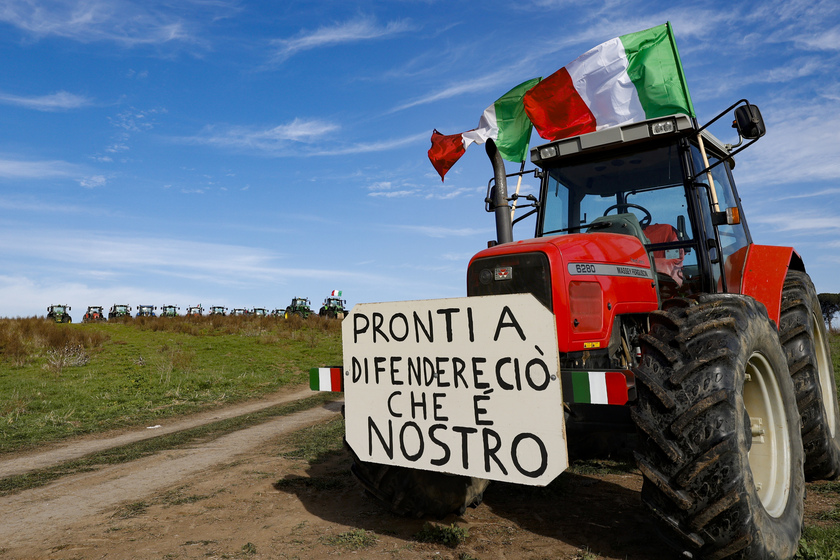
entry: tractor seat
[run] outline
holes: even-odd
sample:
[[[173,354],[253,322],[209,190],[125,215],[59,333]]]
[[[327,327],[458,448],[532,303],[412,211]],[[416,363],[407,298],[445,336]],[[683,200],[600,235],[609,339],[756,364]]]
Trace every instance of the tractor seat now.
[[[603,232],[630,235],[636,237],[645,245],[651,243],[643,231],[638,219],[634,213],[622,213],[613,215],[599,217],[592,221],[586,232],[589,233],[599,233]]]
[[[681,287],[684,282],[682,268],[685,255],[685,250],[681,248],[677,249],[651,251],[657,273],[666,275],[675,281],[678,287]],[[677,230],[669,224],[657,224],[649,224],[643,231],[651,244],[679,241]]]

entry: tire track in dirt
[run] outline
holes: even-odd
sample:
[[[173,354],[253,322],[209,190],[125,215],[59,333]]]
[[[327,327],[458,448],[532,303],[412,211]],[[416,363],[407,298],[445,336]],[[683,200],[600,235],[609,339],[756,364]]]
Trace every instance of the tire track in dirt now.
[[[33,453],[29,452],[17,453],[8,458],[0,458],[0,479],[54,466],[98,452],[149,439],[185,430],[218,421],[248,414],[268,408],[306,398],[315,394],[309,387],[280,392],[258,401],[229,406],[187,416],[160,420],[164,424],[151,430],[145,427],[116,435],[103,434],[70,440]]]
[[[163,489],[176,485],[206,469],[228,462],[269,440],[327,420],[340,413],[341,402],[332,402],[320,407],[285,416],[202,443],[190,447],[166,451],[128,463],[101,468],[93,472],[69,476],[47,486],[4,497],[0,503],[0,542],[5,547],[31,546],[45,540],[50,535],[65,533],[88,517],[99,514],[124,502],[136,502]]]

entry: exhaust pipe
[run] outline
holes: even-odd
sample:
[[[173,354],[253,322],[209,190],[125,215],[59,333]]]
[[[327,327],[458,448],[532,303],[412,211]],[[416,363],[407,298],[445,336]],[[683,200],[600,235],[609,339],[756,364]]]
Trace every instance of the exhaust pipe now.
[[[495,187],[492,191],[492,203],[494,208],[496,225],[497,240],[497,244],[509,243],[513,241],[512,229],[511,212],[508,202],[506,175],[506,171],[503,158],[502,158],[493,139],[487,139],[485,143],[486,152],[491,161],[494,173]]]

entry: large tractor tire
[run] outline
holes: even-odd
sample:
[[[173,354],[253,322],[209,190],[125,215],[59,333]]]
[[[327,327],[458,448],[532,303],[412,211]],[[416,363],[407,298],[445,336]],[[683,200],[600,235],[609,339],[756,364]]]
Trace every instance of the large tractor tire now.
[[[636,372],[638,402],[631,412],[641,439],[636,461],[643,476],[642,498],[663,538],[686,558],[792,559],[796,552],[803,522],[804,492],[803,450],[793,385],[778,335],[763,305],[744,295],[701,295],[698,300],[672,300],[650,316],[651,331],[641,337],[642,361]]]
[[[466,508],[478,506],[483,500],[483,494],[490,481],[485,479],[413,469],[405,467],[380,464],[362,461],[345,442],[345,446],[351,453],[354,461],[351,470],[367,492],[392,512],[398,515],[415,518],[430,517],[441,519],[452,513],[459,515],[465,513]]]
[[[815,288],[807,273],[790,270],[787,275],[782,294],[779,336],[785,352],[790,373],[792,377],[801,421],[802,437],[805,455],[805,479],[833,479],[840,476],[840,411],[838,407],[837,390],[827,334]]]

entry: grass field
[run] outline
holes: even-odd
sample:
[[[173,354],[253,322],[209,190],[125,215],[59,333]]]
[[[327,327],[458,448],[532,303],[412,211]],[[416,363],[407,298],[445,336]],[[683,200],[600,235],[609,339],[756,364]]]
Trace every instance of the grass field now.
[[[0,454],[73,435],[101,431],[122,426],[152,423],[157,419],[195,411],[210,406],[251,399],[308,379],[308,367],[340,364],[341,360],[340,322],[313,317],[306,320],[238,317],[182,317],[174,318],[147,318],[96,324],[58,324],[36,319],[0,319]]]

